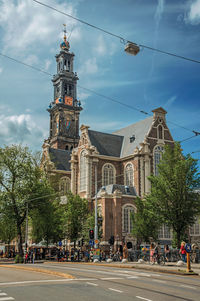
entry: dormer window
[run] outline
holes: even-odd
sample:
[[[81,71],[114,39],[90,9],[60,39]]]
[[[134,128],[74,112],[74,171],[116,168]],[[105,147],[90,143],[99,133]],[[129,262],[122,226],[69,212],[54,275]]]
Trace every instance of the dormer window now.
[[[135,140],[135,135],[132,135],[130,138],[130,143],[133,143]]]

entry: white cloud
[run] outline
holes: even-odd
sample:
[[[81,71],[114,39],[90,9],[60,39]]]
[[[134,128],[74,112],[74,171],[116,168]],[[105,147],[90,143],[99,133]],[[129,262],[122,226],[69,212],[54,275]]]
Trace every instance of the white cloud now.
[[[83,63],[82,65],[78,72],[78,74],[85,74],[87,76],[89,74],[94,74],[98,72],[98,69],[97,60],[94,56],[93,58],[91,58],[85,61],[84,65]]]
[[[107,50],[106,44],[104,39],[102,35],[98,36],[97,40],[97,44],[94,49],[94,50],[97,55],[101,55],[102,56],[106,54]]]
[[[190,22],[192,24],[196,25],[200,23],[200,0],[196,0],[191,3],[191,4],[189,13],[187,17],[186,21]]]
[[[178,96],[174,95],[169,98],[164,106],[166,109],[169,109],[170,106],[171,108],[171,106],[177,98],[177,97]]]
[[[45,134],[40,128],[32,119],[31,115],[29,114],[23,114],[19,115],[12,115],[8,116],[2,115],[0,117],[0,136],[1,144],[7,144],[5,145],[13,144],[17,144],[22,143],[31,146],[38,143],[42,144],[42,142],[45,136]]]
[[[46,61],[45,59],[45,65],[44,69],[47,71],[49,68],[52,62],[52,61],[47,59]]]
[[[4,33],[3,39],[4,45],[5,50],[13,52],[31,49],[38,46],[35,44],[39,43],[48,46],[53,42],[58,40],[59,33],[61,32],[61,28],[58,27],[63,23],[66,23],[68,31],[72,29],[70,28],[77,22],[69,18],[67,18],[56,12],[31,1],[33,0],[25,0],[27,1],[20,0],[16,1],[12,0],[2,0],[0,6],[0,25],[3,29]],[[52,0],[48,0],[48,5],[54,6],[59,10],[64,11],[72,15],[76,15],[75,10],[73,5],[67,1],[61,4],[56,3]],[[73,37],[79,35],[79,31],[73,31]]]
[[[0,73],[4,72],[3,71],[3,68],[0,67]]]
[[[32,54],[30,55],[28,55],[24,60],[25,63],[28,64],[32,65],[37,64],[38,64],[39,60],[37,56]]]
[[[159,23],[162,17],[162,15],[164,11],[164,0],[158,0],[158,3],[154,17],[156,20],[157,26],[159,26]]]

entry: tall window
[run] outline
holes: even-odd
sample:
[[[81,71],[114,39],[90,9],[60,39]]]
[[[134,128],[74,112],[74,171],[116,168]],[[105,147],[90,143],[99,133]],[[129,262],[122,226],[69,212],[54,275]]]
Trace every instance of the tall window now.
[[[170,239],[171,237],[171,233],[170,228],[166,225],[165,224],[161,226],[159,230],[158,237],[161,239],[165,238],[166,240],[166,238]]]
[[[105,164],[103,167],[103,181],[102,185],[105,186],[112,184],[115,184],[115,170],[113,165],[109,164]]]
[[[126,165],[125,170],[125,185],[128,186],[134,186],[133,170],[133,165],[130,163]]]
[[[123,217],[123,222],[122,224],[123,228],[123,232],[127,233],[131,233],[131,232],[133,229],[133,225],[132,216],[134,213],[134,207],[131,205],[126,205],[123,209],[123,213],[122,211]]]
[[[162,158],[162,154],[164,149],[163,146],[156,146],[154,150],[154,175],[157,176],[158,176],[158,165],[160,161]]]
[[[190,235],[200,235],[200,226],[198,218],[192,226],[190,226]]]
[[[86,188],[86,153],[84,150],[82,153],[81,151],[80,160],[80,191],[84,191]]]
[[[163,129],[162,125],[159,125],[158,128],[158,137],[159,139],[163,139]]]
[[[62,177],[59,182],[59,190],[61,194],[61,195],[65,195],[70,189],[70,179],[67,177]]]

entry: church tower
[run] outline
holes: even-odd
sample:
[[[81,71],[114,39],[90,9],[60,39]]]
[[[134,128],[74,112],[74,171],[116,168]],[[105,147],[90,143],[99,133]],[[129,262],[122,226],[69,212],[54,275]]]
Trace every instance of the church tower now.
[[[53,76],[52,80],[54,88],[54,99],[49,106],[48,112],[50,113],[50,126],[49,143],[51,148],[67,150],[71,150],[78,145],[79,137],[79,115],[81,110],[82,110],[80,101],[77,100],[77,82],[78,78],[76,72],[74,74],[73,67],[74,53],[69,51],[70,47],[69,43],[66,37],[66,29],[64,24],[64,39],[60,46],[60,53],[56,55],[57,69],[57,74]]]

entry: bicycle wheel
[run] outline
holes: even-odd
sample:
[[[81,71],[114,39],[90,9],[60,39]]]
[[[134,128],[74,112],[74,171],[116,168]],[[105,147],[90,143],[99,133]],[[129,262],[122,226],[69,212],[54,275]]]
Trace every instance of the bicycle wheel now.
[[[160,265],[164,265],[165,263],[165,259],[164,255],[161,255],[159,259],[159,261]]]

